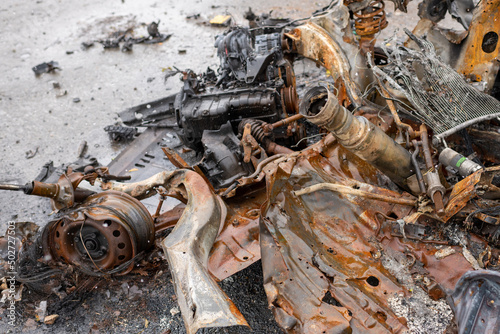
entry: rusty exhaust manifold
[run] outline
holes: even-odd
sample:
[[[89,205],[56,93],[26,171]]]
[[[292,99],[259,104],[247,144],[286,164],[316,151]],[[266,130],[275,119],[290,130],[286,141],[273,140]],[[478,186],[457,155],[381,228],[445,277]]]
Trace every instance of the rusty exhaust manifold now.
[[[309,121],[330,131],[337,139],[340,144],[360,158],[376,167],[398,185],[407,189],[407,178],[414,174],[410,153],[380,129],[363,117],[354,115],[339,104],[337,99],[330,91],[327,84],[322,83],[308,90],[301,102],[299,108],[300,113]]]

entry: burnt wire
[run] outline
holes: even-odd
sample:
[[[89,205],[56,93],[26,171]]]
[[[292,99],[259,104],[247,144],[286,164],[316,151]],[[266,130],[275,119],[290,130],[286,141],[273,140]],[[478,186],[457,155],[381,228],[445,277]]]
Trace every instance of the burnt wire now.
[[[54,269],[49,269],[45,271],[35,275],[27,276],[20,276],[19,273],[16,276],[16,281],[23,283],[33,283],[41,281],[53,276],[56,275],[62,274],[63,272],[62,270]]]
[[[85,220],[84,220],[81,225],[79,232],[79,234],[80,240],[89,258],[97,269],[102,273],[105,274],[101,269],[95,262],[88,250],[83,239],[82,232],[83,227],[85,223]]]
[[[318,134],[313,135],[306,137],[305,137],[299,140],[296,144],[291,146],[291,147],[295,148],[299,146],[302,141],[312,139],[316,137],[323,136],[325,136],[329,134],[327,133],[320,133]]]
[[[367,92],[365,89],[365,93],[362,96],[362,98],[366,98],[373,90],[376,90],[382,98],[395,102],[404,106],[408,108],[408,109],[402,108],[404,111],[412,113],[407,109],[411,110],[415,109],[413,108],[406,103],[399,99],[398,99],[392,95],[390,91],[386,90],[387,92],[391,97],[385,98],[381,92],[380,87],[376,84],[373,85]]]
[[[499,216],[500,214],[500,206],[496,206],[494,207],[486,208],[482,208],[475,211],[471,213],[466,217],[465,222],[466,223],[468,224],[472,222],[472,220],[476,214],[481,213],[492,216]]]
[[[43,256],[42,251],[41,238],[38,236],[33,247],[28,247],[27,243],[24,244],[20,252],[16,269],[16,281],[28,284],[37,283],[53,276],[64,274],[63,270],[51,268],[44,266],[40,267],[41,263],[36,260]]]

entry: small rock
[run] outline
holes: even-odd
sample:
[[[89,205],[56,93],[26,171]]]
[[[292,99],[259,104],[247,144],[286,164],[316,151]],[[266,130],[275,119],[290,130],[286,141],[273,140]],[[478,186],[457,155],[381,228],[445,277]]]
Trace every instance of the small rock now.
[[[234,282],[234,278],[230,277],[229,277],[224,280],[224,281],[229,283],[233,283]]]
[[[30,331],[28,330],[33,330],[37,327],[36,323],[34,319],[31,318],[27,320],[24,325],[24,330]]]
[[[50,316],[45,317],[44,322],[46,325],[50,325],[54,324],[54,323],[59,316],[60,315],[54,314],[52,315],[48,315]]]
[[[56,95],[56,97],[61,97],[67,95],[67,94],[68,93],[66,89],[65,91],[61,93]]]
[[[79,103],[81,101],[80,98],[76,97],[78,98],[74,98],[73,101],[75,103]]]
[[[180,314],[180,311],[178,307],[172,307],[174,308],[170,309],[170,312],[172,316],[174,316],[178,314],[179,312]]]
[[[81,45],[82,49],[85,50],[93,46],[94,44],[94,42],[93,41],[89,41],[87,42],[83,42]]]
[[[143,293],[142,290],[139,289],[137,285],[133,285],[133,286],[129,288],[128,294],[128,298],[132,300],[137,300],[141,297]]]
[[[121,289],[125,295],[128,295],[129,285],[125,282],[121,284]]]

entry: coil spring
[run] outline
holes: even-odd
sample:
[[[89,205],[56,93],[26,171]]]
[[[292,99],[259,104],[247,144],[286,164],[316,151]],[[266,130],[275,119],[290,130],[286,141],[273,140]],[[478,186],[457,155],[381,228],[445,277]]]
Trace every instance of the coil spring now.
[[[242,133],[246,124],[251,124],[251,133],[254,138],[260,143],[264,143],[263,142],[268,135],[265,131],[263,125],[266,125],[267,123],[261,120],[253,119],[245,119],[240,122],[240,123],[238,127],[239,132]]]
[[[355,23],[356,33],[360,36],[368,36],[373,35],[384,29],[387,25],[386,15],[384,10],[385,6],[383,0],[374,0],[365,8],[355,13],[353,13],[355,17]]]

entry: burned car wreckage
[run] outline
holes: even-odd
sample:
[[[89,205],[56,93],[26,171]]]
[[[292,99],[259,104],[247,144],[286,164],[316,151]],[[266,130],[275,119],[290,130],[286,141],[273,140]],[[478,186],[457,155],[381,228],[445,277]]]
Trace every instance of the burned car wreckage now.
[[[500,3],[492,1],[424,1],[420,7],[421,19],[403,45],[395,39],[375,45],[378,32],[388,26],[382,0],[346,1],[332,4],[303,22],[252,17],[251,28],[233,27],[215,39],[221,67],[198,75],[191,70],[181,71],[183,86],[179,93],[123,111],[120,116],[124,126],[106,127],[115,140],[135,134],[135,127],[147,128],[107,167],[92,165],[69,169],[59,177],[22,185],[1,185],[2,189],[22,190],[27,194],[49,197],[58,213],[35,238],[22,244],[17,280],[35,289],[51,292],[76,271],[89,276],[125,275],[131,271],[169,227],[174,229],[160,242],[173,277],[178,304],[188,333],[196,333],[199,328],[248,325],[244,317],[216,283],[261,259],[267,299],[279,325],[289,333],[403,333],[409,328],[406,318],[393,309],[394,304],[420,289],[432,300],[446,299],[455,314],[455,323],[448,328],[461,333],[498,333],[500,329],[500,159],[499,150],[500,114],[498,22],[489,18],[498,16]],[[305,57],[326,68],[328,76],[304,89],[299,100],[293,62]],[[448,11],[467,29],[459,33],[441,28],[435,23]],[[406,1],[394,1],[396,8],[406,11]],[[167,160],[178,169],[166,169]]]

